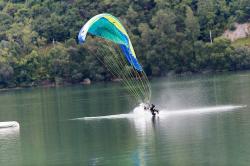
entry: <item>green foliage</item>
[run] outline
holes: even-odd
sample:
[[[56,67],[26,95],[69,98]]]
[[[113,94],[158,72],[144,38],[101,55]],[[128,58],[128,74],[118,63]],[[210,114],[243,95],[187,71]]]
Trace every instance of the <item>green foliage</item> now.
[[[250,18],[250,13],[249,0],[186,0],[180,1],[168,0],[142,0],[138,1],[124,0],[99,0],[95,1],[77,0],[68,0],[64,1],[52,0],[5,0],[0,2],[0,87],[36,85],[42,82],[54,82],[59,84],[65,82],[70,82],[75,83],[80,82],[85,78],[98,81],[108,80],[112,79],[108,72],[84,46],[78,46],[75,40],[81,27],[88,19],[97,14],[105,12],[110,13],[118,17],[127,29],[135,48],[136,53],[146,72],[150,76],[159,76],[164,75],[170,72],[180,73],[187,72],[201,72],[207,70],[213,71],[236,70],[243,70],[250,69],[250,52],[248,39],[242,39],[235,42],[231,45],[230,41],[219,37],[227,27],[233,28],[234,22],[247,22]],[[214,42],[210,44],[209,30],[214,38]]]
[[[4,64],[0,63],[0,83],[1,87],[4,87],[8,85],[12,80],[14,72],[12,67],[7,64]]]
[[[246,38],[244,38],[238,39],[231,44],[236,48],[239,47],[250,47],[250,36]]]

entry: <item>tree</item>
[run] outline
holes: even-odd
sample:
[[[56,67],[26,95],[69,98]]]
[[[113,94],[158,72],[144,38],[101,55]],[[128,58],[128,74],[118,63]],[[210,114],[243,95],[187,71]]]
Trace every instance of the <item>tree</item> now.
[[[0,86],[1,84],[5,87],[11,82],[14,74],[14,71],[12,67],[6,64],[0,63]]]
[[[250,13],[249,0],[241,0],[237,1],[229,0],[146,0],[135,1],[125,0],[98,0],[94,1],[86,0],[69,0],[65,1],[53,0],[9,0],[0,1],[0,52],[1,76],[0,86],[21,85],[28,85],[32,83],[39,83],[44,80],[54,81],[58,80],[76,83],[87,77],[93,80],[110,80],[112,77],[96,59],[88,45],[80,46],[75,42],[78,33],[80,29],[86,21],[95,15],[101,13],[106,12],[118,17],[127,30],[136,52],[137,57],[142,64],[144,69],[149,76],[159,76],[164,75],[171,71],[179,73],[186,72],[201,72],[204,70],[242,70],[249,69],[249,54],[250,50],[247,48],[232,48],[230,42],[224,39],[220,38],[225,29],[237,22],[243,23],[249,21],[250,17]],[[211,31],[214,39],[214,43],[210,45],[209,31]],[[91,37],[87,39],[90,41]]]
[[[197,6],[197,13],[199,17],[199,22],[201,30],[201,39],[205,41],[210,41],[209,32],[210,31],[214,32],[213,31],[213,27],[215,19],[214,4],[215,4],[214,0],[199,0]]]
[[[200,27],[197,19],[193,14],[193,13],[192,9],[188,6],[186,8],[186,15],[185,24],[186,28],[185,29],[188,39],[193,41],[194,42],[199,37],[200,33]]]

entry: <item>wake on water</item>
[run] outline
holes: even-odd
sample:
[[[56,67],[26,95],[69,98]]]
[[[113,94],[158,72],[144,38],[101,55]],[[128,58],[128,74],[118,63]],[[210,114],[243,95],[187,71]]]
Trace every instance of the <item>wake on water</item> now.
[[[198,114],[212,113],[221,112],[232,111],[247,107],[247,105],[223,105],[221,106],[216,106],[200,108],[187,109],[177,110],[166,110],[164,109],[159,111],[159,114],[156,114],[156,117],[160,117],[162,118],[175,115],[179,115]],[[127,114],[121,114],[102,116],[85,117],[72,119],[70,120],[93,120],[112,119],[121,119],[125,118],[129,119],[146,118],[152,118],[152,115],[150,111],[146,110],[144,110],[144,105],[142,104],[137,107],[131,112]]]

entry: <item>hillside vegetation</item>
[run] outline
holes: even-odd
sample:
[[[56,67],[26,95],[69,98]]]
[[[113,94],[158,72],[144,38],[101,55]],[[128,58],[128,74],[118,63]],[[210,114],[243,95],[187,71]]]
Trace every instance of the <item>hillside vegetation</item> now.
[[[243,45],[238,45],[232,46],[230,41],[221,37],[224,31],[229,28],[233,29],[232,24],[236,22],[243,23],[250,21],[250,0],[244,0],[142,0],[138,1],[130,0],[98,0],[94,1],[86,0],[0,0],[0,87],[33,86],[42,84],[66,82],[71,83],[77,83],[86,78],[96,81],[110,80],[111,76],[105,69],[95,58],[95,56],[88,54],[85,48],[76,44],[76,37],[81,27],[88,19],[97,14],[105,12],[118,17],[127,29],[132,41],[139,60],[140,60],[146,72],[150,76],[160,76],[172,73],[234,70],[243,70],[250,69],[250,48]],[[209,32],[212,32],[213,42],[211,45]]]
[[[232,41],[232,45],[236,48],[241,47],[249,47],[250,49],[250,37],[245,37],[247,38],[242,38],[238,39],[233,42]]]

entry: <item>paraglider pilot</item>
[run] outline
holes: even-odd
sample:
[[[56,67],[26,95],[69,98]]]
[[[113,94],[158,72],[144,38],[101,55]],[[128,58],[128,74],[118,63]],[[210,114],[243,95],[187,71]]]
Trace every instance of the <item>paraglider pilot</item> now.
[[[159,110],[155,109],[155,105],[153,104],[152,104],[147,108],[148,107],[144,106],[144,109],[147,110],[151,111],[151,113],[154,117],[156,115],[156,111],[159,115]]]

